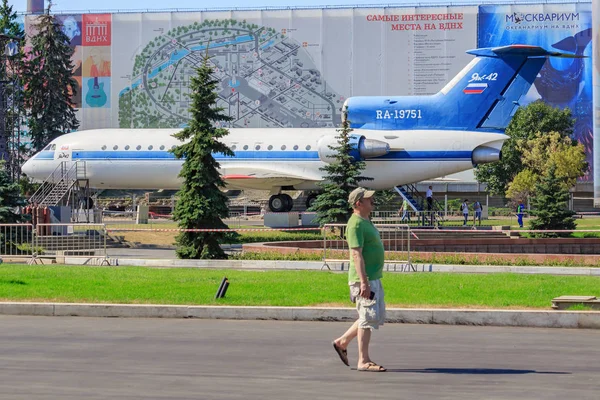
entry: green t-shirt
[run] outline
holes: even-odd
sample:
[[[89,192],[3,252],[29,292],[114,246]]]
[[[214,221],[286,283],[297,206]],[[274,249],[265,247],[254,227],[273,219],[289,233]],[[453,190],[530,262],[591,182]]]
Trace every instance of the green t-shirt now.
[[[346,238],[350,249],[355,248],[362,248],[362,253],[365,264],[365,271],[369,280],[374,280],[382,278],[382,274],[384,263],[384,247],[379,232],[372,223],[372,222],[357,215],[353,214],[347,223]],[[359,276],[355,268],[354,261],[351,256],[350,262],[349,275],[349,282],[360,282]]]

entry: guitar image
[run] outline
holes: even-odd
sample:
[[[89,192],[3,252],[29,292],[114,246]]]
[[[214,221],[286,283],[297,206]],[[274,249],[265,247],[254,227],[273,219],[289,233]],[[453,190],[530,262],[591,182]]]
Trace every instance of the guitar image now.
[[[86,103],[91,107],[101,107],[105,105],[107,101],[107,96],[104,90],[104,83],[98,83],[98,77],[94,77],[93,81],[92,79],[88,80],[88,92],[86,96]]]

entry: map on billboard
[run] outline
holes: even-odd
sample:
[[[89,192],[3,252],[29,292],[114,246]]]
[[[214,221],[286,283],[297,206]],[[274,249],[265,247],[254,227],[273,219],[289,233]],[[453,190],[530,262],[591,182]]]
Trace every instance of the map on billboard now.
[[[340,111],[345,98],[330,87],[313,61],[306,51],[307,44],[288,37],[285,29],[279,30],[232,19],[224,20],[209,20],[175,28],[149,42],[136,57],[131,74],[131,84],[119,91],[119,126],[139,128],[184,126],[190,118],[190,80],[195,74],[195,70],[207,56],[217,79],[221,82],[219,90],[219,104],[232,119],[229,127],[245,127],[258,125],[258,120],[262,121],[261,126],[272,127],[333,127],[341,122]]]
[[[219,82],[218,104],[232,119],[228,127],[293,128],[337,127],[341,122],[341,108],[348,97],[359,95],[423,95],[436,93],[472,59],[465,51],[476,44],[477,7],[428,7],[317,9],[306,10],[224,11],[122,14],[112,14],[111,81],[106,82],[99,78],[98,83],[111,90],[110,108],[81,109],[82,129],[103,127],[151,128],[184,127],[190,119],[190,81],[207,55]]]

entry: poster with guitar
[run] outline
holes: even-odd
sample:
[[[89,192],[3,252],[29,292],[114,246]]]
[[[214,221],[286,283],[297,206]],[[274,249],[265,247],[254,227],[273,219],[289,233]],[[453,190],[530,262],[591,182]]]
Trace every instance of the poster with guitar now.
[[[87,80],[86,85],[84,89],[85,95],[85,107],[98,108],[105,107],[109,107],[108,102],[109,85],[109,78],[94,77],[92,78],[84,78]]]

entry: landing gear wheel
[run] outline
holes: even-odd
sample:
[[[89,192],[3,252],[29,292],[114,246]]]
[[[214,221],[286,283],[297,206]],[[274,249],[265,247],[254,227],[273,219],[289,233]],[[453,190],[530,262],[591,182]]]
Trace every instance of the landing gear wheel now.
[[[293,205],[293,200],[290,195],[284,194],[279,195],[283,198],[286,204],[286,208],[285,209],[286,212],[290,212],[292,210],[294,203]]]
[[[318,195],[317,193],[312,193],[307,197],[305,205],[306,205],[307,210],[308,209],[313,206],[313,205],[315,202]]]
[[[280,195],[274,195],[270,197],[269,202],[269,209],[273,212],[285,212],[287,207],[287,203],[284,198]]]
[[[280,194],[278,195],[274,195],[270,197],[269,202],[269,207],[272,212],[290,212],[293,207],[293,199],[289,195],[285,194]]]

